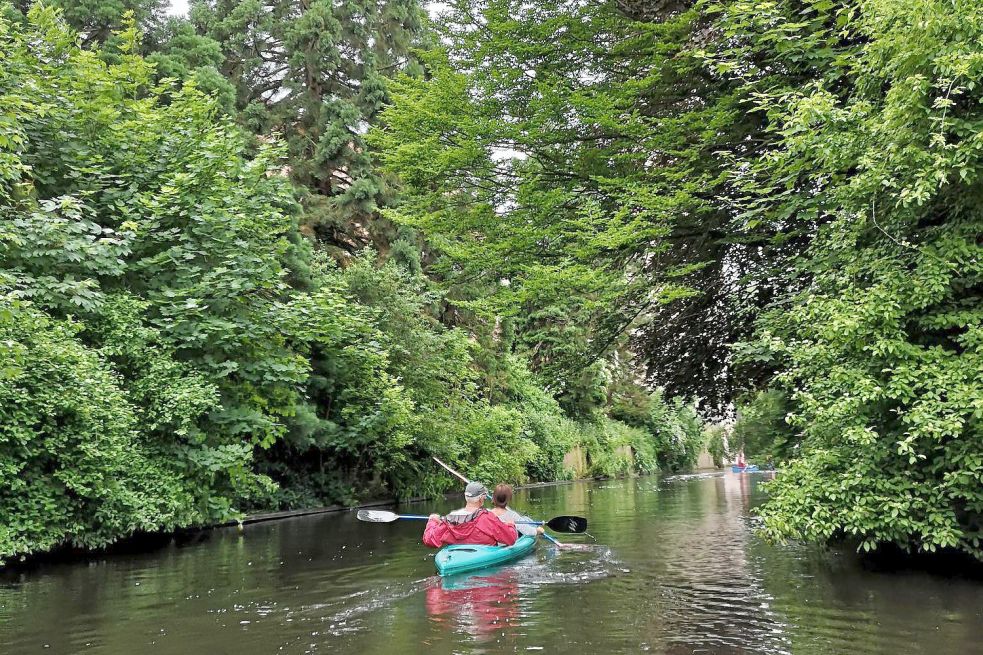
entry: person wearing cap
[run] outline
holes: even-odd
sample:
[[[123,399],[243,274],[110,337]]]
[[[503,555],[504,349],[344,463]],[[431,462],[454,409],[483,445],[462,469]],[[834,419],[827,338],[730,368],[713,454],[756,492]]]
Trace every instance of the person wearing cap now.
[[[454,511],[443,517],[437,514],[431,514],[423,535],[423,543],[431,547],[439,548],[445,545],[456,544],[495,545],[513,545],[519,536],[514,523],[503,521],[483,507],[489,491],[479,482],[469,482],[465,490],[465,507]]]

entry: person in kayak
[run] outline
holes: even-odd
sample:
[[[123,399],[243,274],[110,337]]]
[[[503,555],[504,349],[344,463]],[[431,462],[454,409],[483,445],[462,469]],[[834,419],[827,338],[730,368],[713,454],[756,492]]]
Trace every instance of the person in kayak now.
[[[504,522],[483,507],[484,501],[488,494],[487,489],[481,483],[469,482],[465,490],[466,507],[454,511],[444,517],[437,514],[431,514],[423,535],[423,544],[436,548],[453,544],[495,545],[502,544],[508,546],[513,545],[519,537],[516,527],[512,522]]]
[[[497,516],[502,521],[515,524],[517,529],[520,534],[530,536],[536,536],[544,533],[543,527],[519,523],[521,521],[531,521],[530,518],[520,514],[509,508],[508,505],[511,501],[513,496],[513,490],[511,486],[507,484],[500,484],[496,486],[492,496],[492,500],[494,507],[489,511]]]

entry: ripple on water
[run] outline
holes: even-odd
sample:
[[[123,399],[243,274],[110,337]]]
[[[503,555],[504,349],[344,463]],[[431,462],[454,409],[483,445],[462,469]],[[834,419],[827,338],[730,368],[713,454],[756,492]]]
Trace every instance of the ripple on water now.
[[[853,555],[823,556],[796,546],[773,548],[755,537],[750,510],[759,499],[758,477],[716,473],[546,487],[518,492],[515,504],[539,515],[584,514],[597,541],[573,550],[558,550],[546,544],[516,564],[467,576],[441,579],[433,574],[433,553],[420,544],[420,524],[360,524],[349,514],[326,515],[247,527],[244,534],[220,530],[193,546],[38,570],[0,588],[0,639],[3,654],[88,652],[105,655],[213,653],[253,654],[335,652],[367,655],[542,652],[585,653],[749,653],[823,655],[830,653],[950,654],[979,653],[977,629],[983,622],[983,585],[921,576],[876,575],[850,565]],[[451,509],[450,501],[404,508],[413,513]],[[562,540],[581,544],[586,537],[562,536]]]

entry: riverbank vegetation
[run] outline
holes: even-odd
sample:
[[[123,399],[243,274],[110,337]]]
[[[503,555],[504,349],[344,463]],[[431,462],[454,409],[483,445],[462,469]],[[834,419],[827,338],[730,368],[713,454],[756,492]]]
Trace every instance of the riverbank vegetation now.
[[[0,338],[2,350],[0,556],[46,551],[63,544],[94,548],[136,531],[155,531],[227,520],[251,509],[302,507],[383,495],[408,496],[440,492],[455,484],[429,460],[432,454],[463,465],[476,478],[517,482],[569,478],[562,457],[576,445],[586,451],[591,475],[611,475],[692,465],[694,447],[678,432],[657,434],[677,416],[696,417],[686,404],[649,395],[623,371],[596,365],[577,393],[550,391],[523,351],[516,352],[514,323],[473,311],[423,273],[418,235],[395,231],[385,257],[367,242],[344,258],[307,236],[318,229],[304,203],[324,204],[284,170],[303,157],[277,138],[256,138],[233,120],[217,93],[206,93],[194,79],[164,80],[151,60],[140,55],[140,35],[132,23],[116,31],[111,51],[79,47],[77,35],[52,10],[37,8],[0,26],[3,55],[0,109],[4,122],[0,182],[3,203]],[[618,406],[635,407],[632,427],[607,416],[608,377],[635,395]]]
[[[511,0],[454,0],[429,16],[415,0],[328,2],[193,2],[189,17],[166,19],[156,0],[128,0],[112,7],[86,2],[0,4],[0,476],[0,558],[72,544],[97,547],[132,532],[211,523],[246,511],[439,492],[453,483],[428,461],[434,454],[485,480],[552,480],[571,475],[563,456],[579,445],[592,475],[691,468],[705,442],[722,461],[725,439],[703,423],[738,413],[728,446],[785,465],[761,514],[772,539],[853,539],[867,550],[888,542],[910,550],[958,549],[983,559],[983,399],[980,175],[983,12],[974,3],[931,0],[518,3]]]

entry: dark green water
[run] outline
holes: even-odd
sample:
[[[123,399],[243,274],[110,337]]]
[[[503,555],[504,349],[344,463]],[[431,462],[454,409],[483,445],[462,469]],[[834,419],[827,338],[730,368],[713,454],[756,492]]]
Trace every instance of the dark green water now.
[[[748,509],[761,499],[761,476],[728,474],[571,484],[519,492],[514,506],[542,518],[566,512],[588,516],[596,543],[588,551],[559,553],[547,545],[517,564],[463,580],[442,581],[433,574],[433,553],[420,544],[421,523],[362,524],[351,514],[331,514],[249,526],[241,536],[234,530],[215,531],[202,543],[81,563],[50,565],[23,575],[0,577],[0,653],[208,654],[343,653],[375,654],[430,653],[930,653],[934,655],[983,652],[983,583],[914,573],[876,573],[863,570],[851,553],[822,553],[802,547],[770,547],[755,536]],[[448,503],[403,507],[415,513],[452,508]]]

